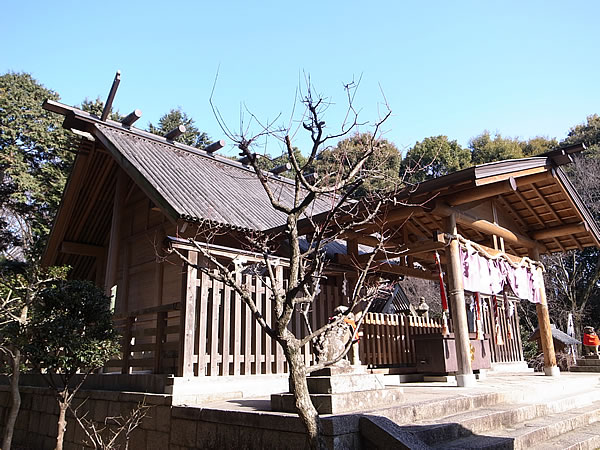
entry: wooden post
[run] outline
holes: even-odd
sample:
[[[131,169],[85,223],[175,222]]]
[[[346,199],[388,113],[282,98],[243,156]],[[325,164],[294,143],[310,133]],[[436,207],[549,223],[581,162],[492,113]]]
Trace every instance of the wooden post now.
[[[550,322],[544,282],[541,268],[537,268],[538,276],[540,280],[540,296],[541,302],[536,305],[536,309],[542,349],[544,356],[544,373],[548,376],[557,376],[561,373],[557,366],[555,352],[553,342]],[[529,252],[531,258],[539,262],[540,255],[536,247]]]
[[[197,280],[197,269],[190,265],[185,265],[182,280],[182,298],[180,314],[180,343],[178,363],[178,376],[190,377],[194,376],[193,358],[194,354],[194,330],[196,306]],[[197,264],[198,258],[197,252],[191,251],[188,254],[188,259],[191,264]]]
[[[120,83],[120,74],[121,76],[120,70],[117,70],[115,77],[102,113],[101,118],[102,121],[106,121],[111,110],[113,101]]]
[[[105,294],[110,297],[113,286],[117,283],[117,267],[120,247],[121,227],[121,222],[123,206],[126,193],[126,184],[127,178],[125,173],[121,168],[117,168],[118,172],[114,198],[111,225],[109,247],[107,257],[107,261],[105,281]]]
[[[471,361],[470,341],[465,303],[464,289],[462,273],[462,267],[459,252],[459,243],[457,239],[452,239],[448,248],[448,269],[449,297],[451,304],[451,311],[454,331],[458,370],[456,378],[459,387],[468,387],[475,385],[475,377],[472,370]],[[445,219],[446,232],[451,235],[457,235],[456,218],[456,214],[452,214]]]
[[[161,374],[163,370],[163,346],[166,341],[166,334],[165,334],[167,323],[167,319],[168,311],[157,311],[156,326],[155,344],[154,353],[154,374]]]
[[[130,360],[131,350],[132,330],[135,321],[135,317],[129,316],[126,320],[125,328],[123,336],[123,350],[122,369],[121,374],[130,374]]]

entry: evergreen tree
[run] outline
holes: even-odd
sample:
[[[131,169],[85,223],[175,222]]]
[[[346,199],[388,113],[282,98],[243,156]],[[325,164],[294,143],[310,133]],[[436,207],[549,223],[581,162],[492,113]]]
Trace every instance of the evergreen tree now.
[[[180,125],[184,125],[187,131],[174,140],[178,142],[201,149],[203,149],[211,143],[211,140],[205,132],[200,132],[196,126],[194,120],[179,108],[177,109],[172,109],[166,114],[159,119],[158,126],[151,123],[148,126],[148,131],[155,134],[163,136]]]
[[[334,147],[321,152],[315,164],[315,168],[319,178],[324,178],[324,182],[333,184],[339,179],[347,175],[349,171],[364,154],[367,148],[374,146],[373,156],[362,166],[359,176],[362,180],[362,184],[354,193],[355,198],[377,190],[391,191],[401,182],[399,175],[400,171],[401,155],[396,146],[385,139],[375,139],[371,133],[358,133],[350,137],[342,140]]]
[[[45,88],[28,74],[10,72],[0,76],[0,252],[5,257],[24,257],[35,258],[40,255],[58,206],[73,159],[73,155],[67,151],[67,136],[61,125],[61,118],[41,108],[45,99],[59,100],[58,94]]]
[[[406,181],[414,183],[441,176],[469,167],[471,156],[470,151],[461,147],[456,140],[450,141],[447,136],[440,135],[426,138],[422,141],[416,143],[415,146],[408,151],[401,165],[401,174],[404,174]]]
[[[473,165],[477,165],[496,161],[521,158],[524,156],[520,141],[517,139],[503,138],[499,133],[492,137],[489,131],[486,130],[480,135],[473,138],[469,141],[469,147],[471,150],[471,161]]]

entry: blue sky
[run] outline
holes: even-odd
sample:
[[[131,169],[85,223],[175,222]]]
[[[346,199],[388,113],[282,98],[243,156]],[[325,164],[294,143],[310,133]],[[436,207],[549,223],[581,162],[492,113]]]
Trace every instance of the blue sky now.
[[[144,127],[175,106],[183,109],[214,139],[223,138],[208,101],[217,69],[219,76],[214,99],[229,127],[238,128],[242,104],[264,121],[282,115],[281,123],[288,122],[298,85],[308,73],[318,91],[334,102],[325,119],[332,132],[343,117],[345,95],[342,84],[361,78],[361,85],[355,100],[363,121],[375,121],[382,106],[382,90],[394,114],[384,126],[385,136],[403,150],[426,137],[443,134],[465,146],[470,138],[486,130],[524,139],[540,135],[562,139],[570,128],[599,110],[600,32],[597,25],[600,3],[577,1],[480,1],[463,2],[345,1],[259,2],[237,1],[205,2],[103,1],[99,2],[3,0],[1,23],[4,37],[0,61],[0,71],[28,72],[45,85],[59,93],[63,102],[74,106],[86,98],[106,97],[116,70],[121,69],[122,80],[114,105],[124,115],[137,107],[144,112],[139,124]],[[281,151],[275,142],[266,150],[276,156]],[[299,139],[296,144],[305,145],[307,139]]]

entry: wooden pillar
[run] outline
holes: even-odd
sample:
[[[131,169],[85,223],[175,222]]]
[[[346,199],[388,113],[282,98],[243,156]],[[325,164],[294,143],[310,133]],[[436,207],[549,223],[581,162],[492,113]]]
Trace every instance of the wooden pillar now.
[[[548,309],[545,287],[541,268],[537,268],[538,276],[540,280],[540,296],[541,302],[536,305],[536,310],[540,334],[540,338],[544,359],[544,373],[548,376],[557,376],[561,373],[557,366]],[[529,251],[530,257],[538,262],[540,257],[538,248],[534,248]]]
[[[193,359],[194,353],[194,341],[195,335],[194,331],[196,307],[197,287],[197,269],[189,265],[184,265],[184,270],[182,276],[182,292],[180,314],[180,333],[179,338],[180,342],[178,364],[178,376],[190,377],[194,376],[194,363]],[[198,253],[191,250],[188,254],[188,259],[191,264],[197,264],[198,260]],[[200,346],[205,345],[201,341]]]
[[[117,268],[120,246],[122,214],[123,206],[126,193],[126,184],[127,178],[125,173],[122,169],[118,167],[117,181],[115,191],[111,224],[110,238],[106,264],[105,279],[105,295],[111,296],[113,287],[117,284]],[[113,303],[115,299],[111,297]]]
[[[457,383],[459,387],[466,387],[473,386],[476,381],[472,370],[471,359],[470,342],[465,302],[462,268],[459,252],[459,243],[457,239],[452,239],[448,248],[448,260],[447,265],[448,269],[449,297],[451,304],[451,310],[453,323],[455,342],[458,369],[457,376]],[[457,235],[456,220],[455,214],[452,214],[445,218],[445,226],[447,234]]]

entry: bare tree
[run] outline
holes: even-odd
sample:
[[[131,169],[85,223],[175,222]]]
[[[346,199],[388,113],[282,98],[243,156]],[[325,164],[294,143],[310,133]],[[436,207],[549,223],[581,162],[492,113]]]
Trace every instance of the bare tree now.
[[[548,288],[548,300],[552,318],[558,326],[566,330],[568,314],[572,312],[577,336],[581,333],[583,326],[587,325],[598,326],[598,323],[589,323],[592,319],[591,312],[593,305],[600,294],[599,284],[600,280],[600,250],[592,248],[547,256],[544,261],[546,268],[546,284]],[[577,159],[569,169],[569,175],[586,205],[595,217],[600,216],[600,160],[590,156],[585,156]]]
[[[322,115],[331,104],[321,96],[316,95],[309,81],[305,92],[297,95],[304,110],[299,126],[276,127],[271,123],[264,124],[248,111],[251,121],[260,128],[252,135],[247,124],[242,124],[240,133],[233,133],[224,122],[218,109],[211,104],[225,134],[234,142],[253,169],[273,208],[285,216],[285,225],[276,233],[253,233],[245,236],[246,244],[262,257],[260,263],[254,265],[254,275],[263,277],[270,292],[274,313],[273,323],[268,323],[261,314],[248,288],[241,282],[240,263],[220,260],[212,254],[208,243],[216,231],[209,226],[199,227],[196,238],[188,240],[192,249],[200,255],[202,263],[194,261],[176,248],[170,249],[189,265],[230,287],[241,297],[265,333],[281,345],[289,368],[290,387],[295,399],[295,406],[308,434],[311,448],[324,448],[320,418],[310,399],[306,378],[310,373],[334,364],[344,358],[351,347],[353,339],[348,340],[343,351],[331,359],[307,366],[301,351],[306,344],[315,344],[320,336],[341,324],[350,313],[367,308],[375,294],[374,257],[377,251],[385,251],[383,243],[387,237],[381,232],[379,242],[373,244],[373,253],[366,263],[357,266],[352,288],[348,295],[348,310],[334,320],[316,330],[310,328],[308,314],[318,295],[329,262],[325,249],[328,244],[345,236],[357,227],[371,223],[384,208],[385,198],[374,194],[356,201],[351,196],[367,177],[377,176],[371,164],[368,171],[362,170],[379,147],[378,137],[382,125],[391,113],[386,103],[382,117],[374,124],[368,139],[361,140],[362,151],[354,153],[353,158],[340,158],[341,163],[334,171],[309,175],[314,169],[320,153],[331,143],[354,132],[359,125],[358,115],[352,102],[358,84],[352,83],[345,86],[347,97],[347,113],[338,133],[328,134]],[[283,201],[275,181],[259,168],[256,146],[267,138],[275,139],[283,145],[293,172],[291,194]],[[293,140],[298,130],[304,130],[310,135],[311,143],[306,160],[300,163],[294,150]],[[290,330],[289,325],[295,313],[303,314],[307,327],[304,336],[296,336]],[[281,283],[276,275],[276,261],[283,259],[279,251],[283,245],[287,254],[286,283]],[[316,213],[318,201],[322,205],[325,198],[329,207]]]
[[[78,411],[85,405],[87,398],[75,408],[70,408],[79,425],[83,430],[87,438],[83,443],[96,449],[105,450],[128,449],[132,432],[141,425],[142,421],[148,414],[152,406],[146,404],[145,399],[141,402],[126,415],[114,416],[106,417],[103,422],[99,424],[88,418],[89,410],[82,414]]]

